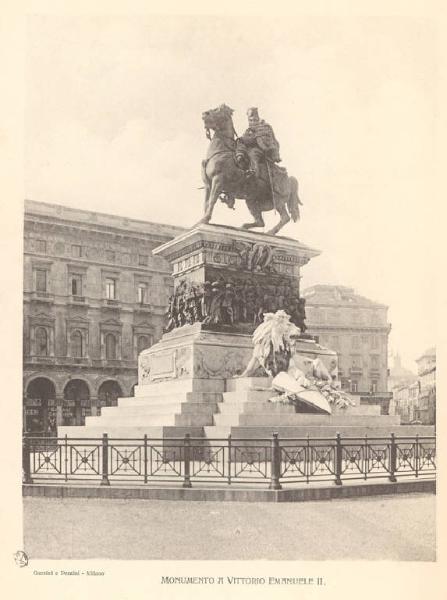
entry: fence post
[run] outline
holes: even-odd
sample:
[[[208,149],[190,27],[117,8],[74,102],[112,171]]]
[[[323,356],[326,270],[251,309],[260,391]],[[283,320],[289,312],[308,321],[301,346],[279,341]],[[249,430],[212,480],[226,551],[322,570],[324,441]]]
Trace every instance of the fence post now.
[[[396,482],[397,480],[395,475],[397,458],[397,449],[395,441],[395,437],[394,433],[391,433],[390,456],[390,475],[389,480],[392,482]]]
[[[191,488],[192,486],[190,478],[190,434],[186,432],[184,439],[184,477],[183,488]]]
[[[229,434],[228,437],[228,464],[227,462],[228,470],[228,478],[227,476],[228,481],[228,485],[231,485],[231,465],[232,445],[232,441],[231,434]]]
[[[144,434],[144,483],[147,483],[148,481],[148,476],[147,471],[148,473],[147,466],[148,459],[147,452],[147,434]]]
[[[23,484],[29,484],[33,483],[31,476],[31,457],[30,444],[28,439],[25,436],[22,441],[22,450]]]
[[[336,435],[335,458],[335,485],[341,486],[342,484],[341,476],[342,472],[342,445],[341,436],[338,431]]]
[[[416,479],[419,475],[419,434],[416,434],[415,441],[415,473]]]
[[[102,479],[100,485],[103,486],[109,486],[110,482],[108,476],[108,447],[108,434],[104,432],[102,439]]]
[[[271,445],[271,481],[268,489],[279,490],[282,488],[280,482],[280,469],[281,459],[279,442],[278,437],[278,433],[273,433]]]

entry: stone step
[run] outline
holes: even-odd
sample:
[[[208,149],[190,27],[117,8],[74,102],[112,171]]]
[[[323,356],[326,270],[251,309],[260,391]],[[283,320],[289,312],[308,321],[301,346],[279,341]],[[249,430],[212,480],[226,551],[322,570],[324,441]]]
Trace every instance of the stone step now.
[[[408,436],[413,437],[417,434],[421,436],[434,436],[434,426],[389,426],[379,427],[332,425],[333,426],[296,425],[294,426],[258,426],[254,427],[240,426],[224,426],[204,427],[205,437],[212,438],[222,438],[226,437],[230,434],[234,439],[243,438],[270,438],[274,432],[278,433],[279,437],[292,438],[306,438],[308,434],[310,438],[335,437],[338,432],[345,437],[349,437],[360,438],[366,435],[371,438],[380,437],[390,437],[392,432],[397,436]]]
[[[274,397],[274,392],[252,391],[246,392],[223,392],[223,403],[219,403],[219,411],[223,413],[236,412],[234,413],[247,412],[274,412],[274,410],[267,407],[280,406],[285,408],[276,410],[280,412],[295,413],[294,405],[280,402],[269,402],[270,398]],[[381,416],[381,409],[379,405],[356,405],[343,408],[332,406],[332,414],[343,415]]]
[[[271,389],[272,378],[268,377],[239,377],[239,378],[226,379],[226,391],[231,392],[251,390],[266,389]]]
[[[111,425],[109,426],[63,426],[58,428],[58,437],[65,437],[65,433],[70,439],[79,439],[92,438],[97,439],[102,438],[103,434],[107,433],[110,438],[143,440],[145,433],[148,437],[148,440],[152,439],[171,438],[182,438],[188,433],[192,437],[203,437],[204,433],[202,427],[164,426],[148,426],[144,425],[132,426]]]
[[[131,426],[137,427],[141,425],[144,426],[185,426],[189,427],[194,426],[200,427],[213,424],[213,414],[181,414],[143,415],[139,414],[135,415],[121,415],[115,415],[86,417],[85,427],[93,427],[114,425]]]
[[[207,438],[220,439],[227,438],[231,431],[231,426],[204,426],[203,431],[204,429],[204,434]]]
[[[289,404],[251,401],[243,402],[229,402],[225,401],[217,404],[217,409],[220,414],[236,415],[239,414],[260,414],[271,413],[276,415],[279,414],[296,414],[295,407]]]
[[[223,392],[225,388],[225,379],[206,379],[190,378],[188,379],[181,379],[153,382],[143,385],[139,385],[135,386],[135,396],[139,397],[142,396],[150,396],[189,392],[209,392],[216,393]]]
[[[226,402],[234,403],[241,402],[267,402],[271,398],[277,395],[276,392],[270,389],[271,390],[249,390],[226,392],[222,393],[223,401]]]
[[[361,405],[357,404],[354,406],[348,406],[345,408],[340,408],[335,406],[331,406],[332,410],[332,415],[353,415],[376,416],[381,416],[381,407],[378,405]]]
[[[121,398],[118,399],[118,407],[131,406],[144,406],[166,404],[178,404],[186,402],[197,403],[207,403],[214,404],[222,400],[222,393],[209,393],[185,392],[184,393],[168,394],[159,394],[152,396],[140,396]]]
[[[156,404],[126,405],[114,407],[103,407],[101,410],[101,416],[116,416],[117,418],[122,416],[141,415],[141,416],[154,415],[185,414],[202,414],[211,415],[218,410],[218,403],[203,403],[181,402],[176,403]]]
[[[400,425],[400,416],[374,416],[352,415],[328,415],[297,413],[286,414],[281,412],[275,412],[265,413],[255,412],[251,414],[240,413],[226,414],[218,413],[214,415],[214,423],[218,426],[227,425],[232,426],[252,426],[256,427],[269,426],[281,426],[306,425],[319,426],[332,425],[376,427],[392,426],[396,427]]]

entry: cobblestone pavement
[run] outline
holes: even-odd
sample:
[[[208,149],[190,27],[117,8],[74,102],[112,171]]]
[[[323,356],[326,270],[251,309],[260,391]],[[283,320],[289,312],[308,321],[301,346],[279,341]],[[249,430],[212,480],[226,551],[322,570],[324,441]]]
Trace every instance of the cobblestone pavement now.
[[[181,560],[201,559],[222,560],[266,559],[279,560],[340,560],[345,559],[434,561],[435,557],[435,496],[430,494],[408,494],[314,502],[290,503],[195,502],[179,501],[95,499],[24,498],[24,547],[30,558],[65,559],[103,558],[118,559],[158,559]]]

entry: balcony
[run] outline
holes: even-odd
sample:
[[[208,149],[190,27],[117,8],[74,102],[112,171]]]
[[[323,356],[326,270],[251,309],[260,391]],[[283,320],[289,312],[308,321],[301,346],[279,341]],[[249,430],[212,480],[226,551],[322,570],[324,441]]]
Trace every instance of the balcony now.
[[[86,305],[86,299],[84,296],[72,295],[70,300],[72,304],[77,304],[77,305],[81,304],[82,305]]]
[[[24,358],[24,363],[26,364],[41,365],[41,366],[46,365],[51,365],[56,364],[56,357],[52,356],[27,355]]]
[[[54,295],[48,292],[37,291],[33,291],[32,294],[32,300],[42,302],[54,303]]]
[[[152,305],[148,303],[137,303],[136,308],[135,306],[135,311],[138,312],[144,313],[148,313],[152,312]]]
[[[361,375],[363,374],[363,370],[362,367],[358,366],[352,366],[349,371],[351,375]]]
[[[119,309],[120,307],[120,303],[118,300],[114,299],[109,299],[107,298],[102,300],[103,307],[110,308]]]

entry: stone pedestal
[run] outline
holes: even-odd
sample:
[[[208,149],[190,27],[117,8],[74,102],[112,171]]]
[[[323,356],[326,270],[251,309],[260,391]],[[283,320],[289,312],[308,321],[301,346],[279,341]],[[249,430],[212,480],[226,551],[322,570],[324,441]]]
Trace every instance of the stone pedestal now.
[[[269,437],[276,431],[282,437],[333,437],[339,432],[346,436],[388,436],[393,431],[398,435],[431,434],[429,429],[399,426],[399,417],[381,416],[379,406],[356,406],[341,410],[334,409],[332,415],[296,413],[292,405],[268,402],[275,393],[271,387],[271,380],[261,370],[258,377],[238,377],[245,370],[252,353],[252,333],[264,312],[286,311],[298,326],[302,325],[303,315],[299,297],[300,269],[319,252],[294,240],[213,225],[202,225],[155,249],[156,253],[172,263],[176,297],[171,301],[170,328],[158,343],[139,354],[139,378],[134,397],[118,399],[118,406],[103,408],[100,416],[87,417],[85,427],[58,427],[58,436],[83,437],[100,437],[104,432],[115,438],[181,438],[187,433],[195,437],[219,438],[231,435],[235,438],[248,438],[247,445],[255,443],[256,438]],[[320,358],[331,373],[336,373],[337,354],[321,346],[311,339],[297,340],[296,351],[313,359]],[[213,311],[204,293],[210,289],[214,299]]]
[[[198,322],[209,330],[251,334],[262,319],[262,314],[282,309],[291,315],[291,321],[303,328],[304,307],[299,295],[300,269],[312,258],[320,252],[290,238],[277,237],[228,227],[209,225],[201,225],[154,250],[154,254],[160,255],[172,264],[174,281],[174,295],[170,303],[167,330]]]

